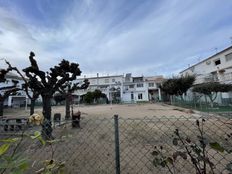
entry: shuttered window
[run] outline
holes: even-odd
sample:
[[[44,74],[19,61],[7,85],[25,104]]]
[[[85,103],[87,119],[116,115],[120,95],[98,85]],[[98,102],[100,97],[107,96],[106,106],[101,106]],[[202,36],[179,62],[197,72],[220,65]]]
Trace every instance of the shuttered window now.
[[[225,56],[226,61],[231,61],[232,59],[232,53],[230,53],[226,55]]]

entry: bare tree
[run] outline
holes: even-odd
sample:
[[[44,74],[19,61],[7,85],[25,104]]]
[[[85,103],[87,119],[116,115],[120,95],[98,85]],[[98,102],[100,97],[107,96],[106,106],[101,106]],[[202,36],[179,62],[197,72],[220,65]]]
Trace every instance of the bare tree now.
[[[46,74],[44,71],[40,70],[35,59],[34,60],[35,54],[31,51],[29,58],[31,64],[32,65],[22,70],[25,72],[25,73],[28,79],[28,87],[38,92],[42,96],[43,108],[43,114],[45,118],[44,124],[42,126],[42,135],[47,138],[51,138],[52,136],[51,114],[51,97],[52,99],[54,93],[59,90],[59,88],[67,82],[72,81],[76,79],[76,77],[81,75],[81,72],[79,68],[79,64],[75,63],[70,63],[70,62],[66,60],[62,60],[58,65],[53,67],[54,68],[50,68],[50,72],[46,72]]]
[[[66,112],[65,119],[69,119],[70,117],[70,107],[72,99],[72,94],[74,91],[88,88],[89,84],[88,80],[86,78],[84,81],[80,83],[80,82],[75,83],[67,82],[63,85],[59,87],[59,91],[65,98]]]

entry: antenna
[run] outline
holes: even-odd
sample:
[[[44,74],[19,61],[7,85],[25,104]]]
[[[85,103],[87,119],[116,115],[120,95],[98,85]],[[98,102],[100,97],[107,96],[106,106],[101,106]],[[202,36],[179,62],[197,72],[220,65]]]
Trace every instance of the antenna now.
[[[218,48],[216,47],[215,46],[214,50],[217,54],[218,51]]]
[[[214,49],[216,53],[218,52],[218,48],[216,46]]]

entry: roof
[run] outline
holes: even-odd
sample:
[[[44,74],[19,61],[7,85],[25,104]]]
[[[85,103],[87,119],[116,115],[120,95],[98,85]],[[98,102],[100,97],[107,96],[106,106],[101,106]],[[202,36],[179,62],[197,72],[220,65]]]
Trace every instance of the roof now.
[[[98,79],[102,78],[106,78],[119,77],[123,77],[123,75],[114,75],[110,76],[106,76],[92,77],[86,79],[91,79],[100,78]]]
[[[160,82],[164,81],[165,78],[161,75],[157,75],[159,76],[155,76],[145,77],[145,81],[155,81],[157,83],[162,83]]]
[[[125,77],[122,75],[113,75],[111,76],[104,76],[96,77],[98,76],[94,77],[91,77],[79,78],[75,80],[89,79],[96,79],[107,78],[120,77]]]
[[[221,51],[203,60],[187,68],[180,72],[181,73],[182,73],[187,70],[193,67],[206,61],[210,59],[223,53],[231,49],[232,49],[232,46],[230,46]]]

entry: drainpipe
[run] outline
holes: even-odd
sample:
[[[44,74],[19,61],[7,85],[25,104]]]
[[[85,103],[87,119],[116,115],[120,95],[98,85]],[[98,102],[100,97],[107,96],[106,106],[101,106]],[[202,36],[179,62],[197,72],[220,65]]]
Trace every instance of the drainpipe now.
[[[99,82],[99,73],[97,73],[97,88],[98,90]]]

